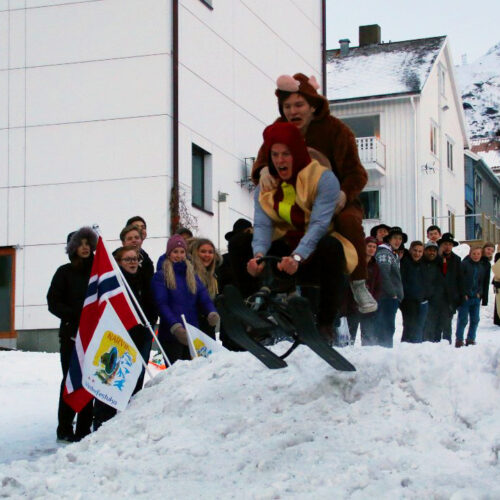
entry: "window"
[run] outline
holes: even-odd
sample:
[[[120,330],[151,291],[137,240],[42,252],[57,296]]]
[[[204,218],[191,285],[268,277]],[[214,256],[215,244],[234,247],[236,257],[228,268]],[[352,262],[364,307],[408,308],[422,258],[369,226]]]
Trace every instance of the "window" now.
[[[430,134],[430,148],[431,152],[435,155],[437,155],[437,149],[438,151],[437,144],[437,126],[433,123],[431,123]]]
[[[353,132],[356,137],[380,137],[380,119],[379,115],[374,115],[370,116],[363,116],[357,117],[343,118],[342,120]]]
[[[365,219],[380,219],[380,195],[379,191],[365,191],[360,194],[360,200],[363,206]]]
[[[194,144],[192,146],[192,204],[193,206],[202,210],[210,212],[211,210],[211,154]]]
[[[447,143],[447,166],[450,171],[453,171],[453,144],[448,138]]]
[[[14,293],[15,285],[14,281],[15,271],[15,250],[12,248],[0,248],[0,338],[11,338],[15,337],[14,322]]]
[[[439,83],[439,90],[442,96],[445,96],[445,92],[446,88],[445,83],[446,85],[446,74],[445,69],[441,66],[439,66],[439,71],[438,75]]]
[[[437,225],[438,220],[437,219],[438,215],[437,198],[436,198],[433,196],[431,196],[431,211],[432,225]]]
[[[476,212],[478,207],[479,205],[480,207],[482,200],[482,180],[480,176],[476,174],[475,173],[474,184],[474,192],[475,196]]]
[[[454,213],[453,211],[448,209],[447,213],[448,219],[448,231],[454,234],[455,231],[454,226]]]
[[[494,209],[494,217],[498,217],[500,214],[500,197],[496,195],[493,195]]]

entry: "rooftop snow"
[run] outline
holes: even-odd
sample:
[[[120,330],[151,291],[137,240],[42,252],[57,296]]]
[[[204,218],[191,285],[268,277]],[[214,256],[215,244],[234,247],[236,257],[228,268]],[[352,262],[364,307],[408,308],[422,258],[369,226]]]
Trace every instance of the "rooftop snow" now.
[[[351,47],[347,56],[340,57],[340,49],[327,51],[327,96],[329,100],[339,100],[420,92],[445,41],[445,36],[389,43],[376,44],[360,47]]]
[[[488,151],[479,151],[475,153],[480,156],[490,168],[499,167],[500,167],[500,150],[492,150]]]

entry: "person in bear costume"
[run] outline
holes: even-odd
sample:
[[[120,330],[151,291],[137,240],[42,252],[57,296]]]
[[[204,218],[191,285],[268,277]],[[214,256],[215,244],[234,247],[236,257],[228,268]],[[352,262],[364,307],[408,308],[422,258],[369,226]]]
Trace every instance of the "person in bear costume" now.
[[[351,275],[350,283],[354,298],[361,313],[371,313],[377,309],[377,303],[366,287],[367,270],[365,240],[365,234],[362,226],[363,209],[358,197],[367,182],[367,174],[360,161],[355,138],[350,129],[337,118],[331,115],[327,99],[317,92],[319,85],[314,77],[309,78],[300,72],[292,76],[282,75],[277,80],[277,89],[275,93],[277,97],[280,116],[275,122],[290,122],[299,129],[308,147],[310,156],[321,164],[331,169],[340,182],[340,194],[337,202],[334,220],[335,230],[352,242],[358,253],[358,265]],[[276,187],[276,182],[269,170],[269,161],[262,145],[253,166],[252,177],[254,182],[259,184],[263,193]]]

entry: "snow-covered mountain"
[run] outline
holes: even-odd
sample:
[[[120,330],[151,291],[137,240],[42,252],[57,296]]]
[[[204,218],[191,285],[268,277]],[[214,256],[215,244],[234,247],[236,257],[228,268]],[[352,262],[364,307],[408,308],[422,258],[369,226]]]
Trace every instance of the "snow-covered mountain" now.
[[[496,134],[500,129],[500,41],[484,55],[471,63],[462,65],[455,68],[459,88],[462,94],[464,109],[470,132],[471,139],[487,136],[491,133]]]

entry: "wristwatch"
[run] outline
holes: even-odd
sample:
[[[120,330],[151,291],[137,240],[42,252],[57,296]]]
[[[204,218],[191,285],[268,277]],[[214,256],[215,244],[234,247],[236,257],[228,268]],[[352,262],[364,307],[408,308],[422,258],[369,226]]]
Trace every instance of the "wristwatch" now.
[[[294,255],[292,256],[295,262],[296,261],[299,265],[303,260],[303,259],[300,255],[296,254],[292,254]]]

